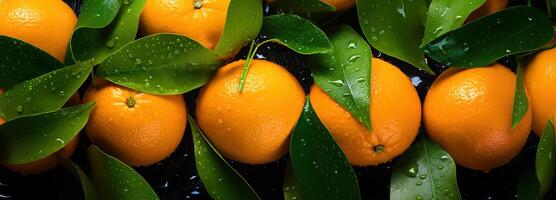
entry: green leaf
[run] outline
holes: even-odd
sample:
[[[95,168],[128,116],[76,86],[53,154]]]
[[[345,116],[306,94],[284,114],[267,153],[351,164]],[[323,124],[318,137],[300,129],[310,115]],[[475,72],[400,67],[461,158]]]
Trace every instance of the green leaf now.
[[[371,128],[370,117],[370,90],[371,58],[372,56],[370,47],[362,37],[354,30],[348,26],[344,25],[333,28],[329,35],[332,46],[332,51],[322,54],[318,54],[312,55],[306,58],[316,83],[330,96],[347,110],[369,129]]]
[[[80,167],[71,161],[67,160],[62,160],[62,165],[68,170],[77,178],[79,179],[83,191],[84,197],[85,200],[101,200],[98,196],[97,192],[88,176],[85,173]]]
[[[219,64],[217,57],[211,50],[206,49],[198,43],[184,36],[172,34],[157,34],[139,39],[123,47],[105,60],[98,68],[95,75],[105,78],[115,83],[138,91],[155,94],[181,94],[202,86],[208,81]]]
[[[535,170],[531,168],[526,168],[520,175],[517,188],[517,199],[520,200],[541,200],[542,198],[540,195],[539,190],[540,186],[536,176]]]
[[[264,42],[276,42],[289,48],[298,53],[306,55],[326,52],[331,50],[331,45],[325,33],[318,27],[309,21],[296,15],[286,14],[279,14],[270,16],[264,18],[261,34],[265,35],[268,39]]]
[[[307,99],[302,114],[291,136],[290,153],[293,170],[297,178],[299,188],[304,199],[343,199],[347,200],[354,199],[361,199],[359,189],[357,178],[353,170],[346,157],[334,139],[319,119],[314,111],[308,98]]]
[[[23,164],[44,158],[56,152],[65,146],[65,144],[73,139],[85,125],[88,120],[89,115],[94,106],[94,102],[86,104],[65,108],[54,112],[24,117],[7,122],[0,127],[0,161],[12,164]]]
[[[464,23],[467,18],[471,13],[482,5],[487,0],[468,0],[464,1],[458,0],[433,0],[430,5],[427,13],[424,37],[421,44],[421,47],[427,44],[433,40],[446,33],[450,31],[458,28]]]
[[[99,63],[112,53],[131,41],[135,40],[139,24],[139,18],[145,4],[146,0],[88,0],[83,3],[76,28],[71,38],[69,50],[66,62],[70,61],[83,61],[91,59],[95,59],[95,63]]]
[[[215,49],[216,54],[225,59],[233,57],[245,44],[255,39],[258,35],[263,22],[262,0],[231,0],[230,4],[228,8],[227,17],[225,27],[221,37]]]
[[[552,26],[547,14],[540,10],[532,7],[524,6],[515,6],[474,21],[458,29],[447,33],[424,46],[424,51],[432,58],[437,61],[448,66],[471,67],[486,66],[505,56],[534,50],[543,46],[552,38],[553,34]]]
[[[540,184],[539,190],[542,197],[551,189],[553,181],[554,175],[555,166],[555,162],[552,156],[555,155],[554,134],[554,128],[553,121],[549,120],[546,125],[538,145],[536,155],[536,164],[535,162],[536,170],[536,175]]]
[[[0,60],[0,88],[8,89],[9,88],[16,84],[36,77],[64,66],[58,60],[40,49],[32,45],[17,39],[5,36],[0,36]]]
[[[260,199],[256,193],[241,175],[235,171],[208,141],[196,124],[194,120],[191,116],[188,116],[188,120],[191,128],[194,143],[194,147],[196,166],[197,171],[203,184],[213,199],[220,199],[224,198],[228,200],[249,200],[253,199],[256,200]]]
[[[403,154],[395,164],[390,186],[390,199],[433,199],[437,200],[444,199],[462,199],[457,185],[456,172],[456,166],[453,160],[447,152],[440,146],[431,141],[422,134],[421,136],[412,146],[407,152]]]
[[[425,0],[397,0],[393,1],[363,0],[357,0],[357,6],[358,10],[359,22],[365,36],[372,46],[378,50],[384,53],[409,63],[416,67],[434,75],[434,72],[429,68],[425,62],[423,51],[419,48],[424,35],[424,28],[423,24],[427,7]]]
[[[329,4],[319,0],[276,0],[270,4],[270,8],[271,7],[280,11],[280,12],[295,13],[304,13],[327,12],[335,12],[336,8]]]
[[[291,160],[289,160],[286,165],[284,173],[284,178],[283,182],[284,182],[283,186],[284,200],[301,200],[302,196],[300,191],[298,187],[298,181],[293,171],[292,165],[291,164]]]
[[[144,200],[151,199],[159,199],[155,192],[143,177],[132,168],[115,158],[102,151],[95,145],[91,145],[88,149],[88,155],[91,166],[91,175],[93,183],[100,195],[101,199],[135,200],[140,199]]]
[[[524,83],[524,77],[523,66],[522,61],[518,61],[517,73],[516,82],[516,87],[515,91],[513,108],[512,117],[512,128],[515,128],[523,118],[527,112],[529,107],[526,93]]]
[[[91,72],[93,67],[92,62],[82,62],[71,66],[65,67],[42,75],[38,77],[18,84],[3,93],[0,97],[0,114],[4,119],[9,120],[23,116],[54,111],[60,109],[81,86]]]

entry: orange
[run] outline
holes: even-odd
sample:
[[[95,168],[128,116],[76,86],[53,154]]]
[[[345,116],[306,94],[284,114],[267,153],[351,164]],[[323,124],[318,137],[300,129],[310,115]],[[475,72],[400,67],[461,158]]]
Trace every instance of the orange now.
[[[533,115],[533,130],[537,135],[541,135],[548,120],[556,116],[556,94],[553,92],[556,91],[556,49],[549,49],[537,54],[527,67],[526,66],[524,79],[526,88],[528,91],[530,96]]]
[[[355,6],[355,0],[321,0],[321,1],[326,3],[335,7],[337,11],[344,11],[349,9]],[[271,3],[278,0],[266,0],[266,2],[270,4]]]
[[[421,119],[421,104],[416,90],[407,76],[394,66],[377,58],[372,58],[370,108],[372,130],[370,131],[346,110],[323,91],[317,84],[311,88],[310,99],[316,113],[325,126],[334,137],[352,165],[361,166],[377,165],[391,160],[404,152],[411,144],[417,135]]]
[[[60,61],[63,61],[65,56],[67,47],[72,33],[77,21],[77,18],[72,9],[61,0],[5,0],[0,2],[0,34],[21,40],[31,44],[47,52]]]
[[[289,137],[301,114],[305,99],[305,94],[301,86],[295,78],[281,66],[267,61],[253,59],[246,79],[243,92],[239,92],[239,81],[245,61],[241,60],[229,64],[219,69],[214,77],[201,91],[197,101],[196,113],[199,126],[215,147],[227,158],[249,164],[262,164],[274,161],[281,157],[288,151]]]
[[[467,22],[469,22],[488,15],[492,14],[501,10],[502,10],[507,7],[508,3],[508,0],[487,0],[483,5],[471,13],[467,19]]]
[[[512,117],[516,77],[514,73],[500,64],[495,64],[491,66],[467,69],[451,68],[442,73],[433,84],[429,90],[424,105],[424,124],[430,138],[447,150],[458,164],[471,169],[487,171],[507,163],[518,154],[524,145],[530,132],[532,115],[530,108],[516,128],[512,128]]]
[[[24,174],[39,174],[52,169],[59,165],[60,159],[68,159],[72,156],[76,149],[79,139],[79,135],[78,135],[73,139],[65,146],[57,152],[51,155],[46,157],[29,163],[21,164],[14,164],[0,163],[5,167],[13,171],[18,172]],[[79,104],[80,102],[78,93],[75,93],[66,104],[65,106],[73,106]],[[0,125],[5,123],[4,119],[0,118]],[[3,92],[0,88],[0,95]]]
[[[129,165],[136,166],[146,166],[163,160],[176,150],[182,139],[186,126],[186,118],[187,112],[185,102],[181,95],[171,95],[165,96],[142,93],[104,81],[98,81],[88,88],[84,96],[84,102],[96,101],[96,105],[91,114],[85,129],[91,142],[110,154],[116,157]]]
[[[182,34],[198,42],[207,48],[214,49],[218,43],[224,29],[226,20],[228,7],[230,0],[148,0],[140,17],[140,26],[144,34],[149,35],[159,33],[169,33]]]

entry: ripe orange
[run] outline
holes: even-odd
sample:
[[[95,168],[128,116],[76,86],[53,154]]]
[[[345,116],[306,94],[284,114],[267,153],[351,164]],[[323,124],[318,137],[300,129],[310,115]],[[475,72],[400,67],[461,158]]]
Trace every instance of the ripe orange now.
[[[317,115],[336,140],[352,165],[361,166],[377,165],[391,160],[404,152],[414,140],[417,134],[421,119],[421,104],[416,90],[407,76],[394,66],[377,58],[372,59],[370,112],[372,130],[370,131],[346,110],[325,93],[317,84],[313,86],[310,93],[310,100]]]
[[[49,53],[60,61],[63,61],[65,56],[67,47],[72,33],[77,21],[77,18],[72,9],[61,0],[5,0],[0,2],[0,34],[18,39],[31,44]]]
[[[249,164],[262,164],[274,161],[283,156],[288,150],[289,136],[301,114],[305,99],[305,93],[296,79],[281,66],[267,61],[259,60],[253,60],[245,82],[243,93],[239,92],[239,81],[245,61],[241,60],[229,64],[219,69],[214,77],[202,90],[198,98],[196,112],[199,126],[215,147],[227,158]]]
[[[500,64],[494,64],[493,66],[465,69],[451,68],[440,75],[430,88],[424,104],[424,124],[430,138],[446,149],[458,164],[471,169],[487,171],[507,163],[519,153],[526,141],[531,128],[532,113],[530,108],[516,128],[512,128],[512,117],[516,77],[514,73]]]
[[[467,22],[469,22],[477,19],[484,16],[497,12],[506,8],[508,4],[508,0],[487,0],[483,5],[470,14],[468,18],[467,17]]]
[[[87,134],[92,143],[95,144],[108,153],[116,157],[126,163],[133,166],[146,166],[160,161],[169,156],[177,147],[180,143],[186,127],[186,116],[187,114],[185,102],[181,95],[172,95],[166,96],[154,95],[137,92],[133,90],[104,81],[98,81],[87,89],[84,98],[84,102],[96,101],[96,105],[91,114],[86,127]]]
[[[224,28],[227,15],[227,11],[230,0],[148,0],[140,17],[140,26],[144,34],[149,35],[159,33],[169,33],[182,34],[198,42],[207,48],[214,49],[218,43]]]
[[[355,6],[355,0],[320,0],[335,7],[337,11],[342,11],[347,10]],[[267,0],[265,1],[269,4],[278,0]]]
[[[52,169],[59,165],[60,159],[68,159],[72,156],[76,149],[79,139],[79,135],[78,135],[61,149],[57,152],[51,155],[46,157],[29,163],[21,164],[14,164],[0,163],[5,167],[13,171],[18,172],[24,174],[39,174]],[[80,102],[78,93],[75,93],[66,104],[65,106],[73,106],[79,104]],[[4,119],[0,118],[0,125],[6,123]],[[3,92],[0,88],[0,96]]]
[[[524,81],[530,96],[533,115],[533,130],[537,135],[541,135],[545,126],[547,121],[552,118],[553,120],[556,115],[556,94],[553,92],[556,91],[556,49],[549,49],[537,54],[527,67],[526,66]]]

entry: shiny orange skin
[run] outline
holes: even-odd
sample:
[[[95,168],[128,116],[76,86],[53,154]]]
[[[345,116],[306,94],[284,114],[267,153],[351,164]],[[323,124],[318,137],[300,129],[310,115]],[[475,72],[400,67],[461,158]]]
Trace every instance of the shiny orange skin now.
[[[310,94],[311,103],[317,115],[336,140],[352,165],[361,166],[378,165],[389,161],[403,153],[411,144],[417,135],[421,120],[421,103],[416,90],[407,76],[396,67],[391,64],[376,58],[372,59],[370,112],[372,130],[370,131],[346,110],[329,96],[317,85],[313,85]],[[384,148],[380,151],[375,150],[380,146]]]
[[[290,135],[301,114],[305,99],[305,94],[300,84],[290,73],[281,66],[268,61],[258,60],[252,60],[243,92],[239,92],[239,81],[245,61],[241,60],[229,64],[219,69],[214,77],[202,90],[197,100],[196,112],[198,125],[216,148],[227,158],[247,164],[262,164],[274,161],[281,157],[288,151]]]
[[[337,11],[344,11],[349,9],[355,6],[356,3],[355,0],[321,0],[321,1],[326,3],[335,7]],[[265,1],[269,4],[277,0],[267,0]]]
[[[90,102],[95,101],[96,105],[91,114],[88,122],[85,128],[88,136],[92,143],[98,146],[103,150],[131,166],[147,166],[163,160],[176,150],[182,139],[186,127],[187,113],[185,102],[181,95],[172,95],[164,96],[141,93],[127,88],[103,81],[100,81],[88,88],[84,97],[84,102]],[[134,99],[135,103],[131,108],[127,103],[130,97]]]
[[[536,134],[540,136],[542,133],[548,120],[553,119],[556,115],[556,94],[553,92],[556,91],[556,49],[550,49],[541,52],[534,57],[525,69],[525,74],[524,79],[526,88],[530,94],[533,116],[533,129]]]
[[[519,153],[526,141],[531,129],[532,116],[530,106],[528,111],[516,128],[512,129],[512,117],[516,77],[514,73],[500,64],[495,64],[491,66],[467,69],[450,68],[440,75],[428,91],[424,105],[424,124],[429,137],[447,150],[454,159],[456,163],[465,167],[476,170],[487,171],[507,163]]]
[[[60,61],[64,60],[68,44],[72,33],[77,21],[77,18],[72,9],[61,0],[5,0],[0,2],[0,34],[21,40],[31,44],[49,53]]]
[[[506,8],[508,4],[508,0],[487,0],[483,5],[471,13],[467,19],[467,23],[468,22],[478,19],[478,18],[486,16],[502,10]]]
[[[223,32],[227,16],[227,11],[230,0],[201,0],[202,8],[196,9],[194,5],[195,0],[147,0],[146,4],[140,18],[140,27],[144,35],[149,35],[159,33],[169,33],[182,34],[198,42],[207,48],[214,49],[218,43]]]
[[[78,144],[79,139],[79,135],[78,135],[73,139],[65,146],[57,152],[51,155],[46,157],[29,163],[21,164],[14,164],[0,163],[5,167],[13,171],[18,172],[24,174],[40,174],[55,168],[60,163],[59,159],[68,159],[72,156],[76,149]],[[75,93],[66,104],[65,106],[72,106],[76,105],[80,103],[79,94]],[[6,121],[0,117],[0,125],[4,124]],[[0,88],[0,95],[4,91]]]

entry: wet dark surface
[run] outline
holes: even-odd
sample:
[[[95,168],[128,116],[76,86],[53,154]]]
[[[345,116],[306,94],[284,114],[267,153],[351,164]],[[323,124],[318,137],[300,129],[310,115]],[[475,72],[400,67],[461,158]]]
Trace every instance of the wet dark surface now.
[[[190,130],[188,129],[180,146],[168,159],[149,167],[137,169],[148,181],[158,194],[161,199],[210,199],[203,187],[197,174],[195,168]],[[485,173],[466,169],[462,167],[457,168],[458,182],[463,198],[469,200],[501,200],[516,199],[515,194],[519,174],[524,167],[533,167],[535,151],[538,137],[532,133],[526,145],[520,154],[507,165],[493,170],[489,173]],[[38,176],[25,176],[10,172],[0,166],[0,199],[83,199],[78,180],[62,167]],[[255,166],[244,165],[236,162],[230,161],[236,170],[240,172],[255,189],[262,199],[283,199],[282,190],[282,176],[286,158],[284,157],[278,161],[267,165]],[[388,199],[390,178],[393,168],[393,161],[379,166],[374,167],[354,168],[359,178],[360,189],[364,199]],[[308,70],[305,65],[303,57],[283,47],[270,44],[265,46],[258,51],[257,58],[266,59],[277,63],[285,67],[297,77],[307,91],[313,81]],[[435,77],[424,73],[399,60],[388,57],[375,51],[374,55],[396,65],[412,79],[418,90],[420,96],[423,100],[428,88],[432,83]],[[72,159],[87,171],[87,162],[85,152],[87,140],[82,133],[82,142],[77,152]],[[346,23],[357,29],[356,13],[352,10],[339,18],[338,22]],[[186,94],[190,114],[194,114],[194,104],[198,90]],[[434,71],[438,73],[444,70],[444,66],[429,62]],[[507,58],[499,61],[511,68],[516,66]],[[555,194],[554,188],[545,199],[551,199]],[[245,57],[245,49],[239,54],[238,59]],[[511,1],[512,6],[523,2]],[[541,6],[545,1],[534,1]]]

